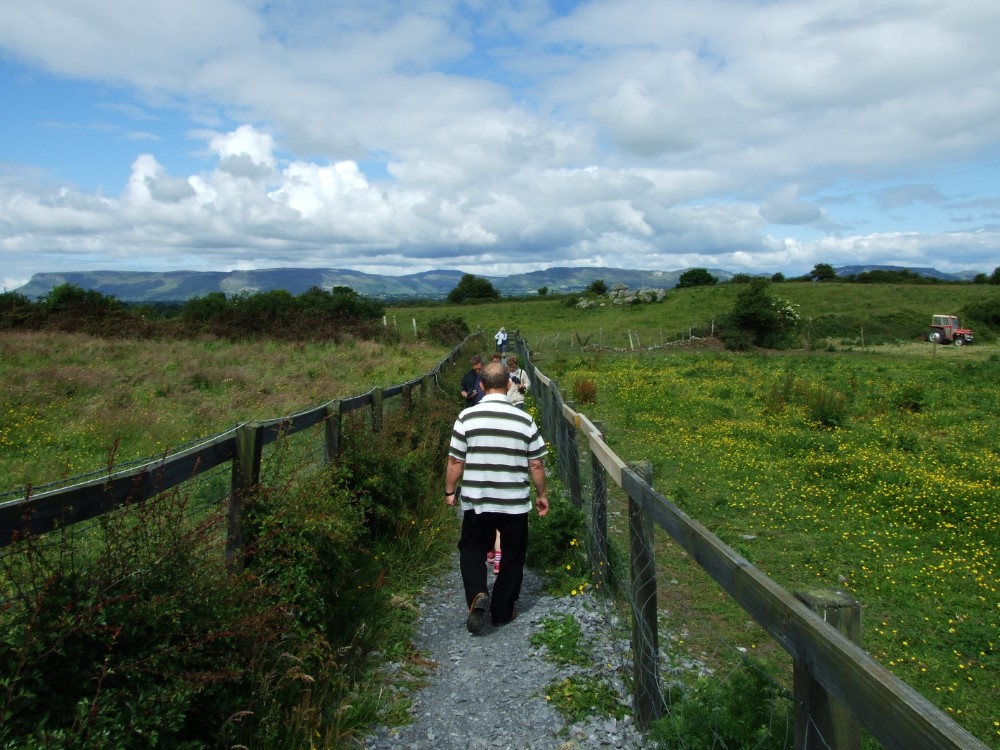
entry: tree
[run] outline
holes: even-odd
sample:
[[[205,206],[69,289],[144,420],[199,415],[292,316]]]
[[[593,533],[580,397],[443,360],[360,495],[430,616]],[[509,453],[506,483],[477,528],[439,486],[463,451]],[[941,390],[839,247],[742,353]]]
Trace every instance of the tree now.
[[[783,273],[777,272],[772,275],[771,280],[774,283],[778,283],[785,282],[786,278]]]
[[[710,274],[707,269],[701,268],[693,268],[682,273],[678,279],[677,288],[683,288],[701,286],[708,286],[717,284],[717,278]]]
[[[989,279],[989,284],[1000,285],[1000,265],[994,269]]]
[[[591,283],[587,290],[589,293],[597,295],[604,295],[608,291],[606,283],[601,279],[597,279]]]
[[[752,278],[749,274],[743,273],[738,273],[731,277],[727,283],[732,284],[747,284],[751,282]]]
[[[825,263],[817,263],[814,267],[810,274],[810,278],[814,281],[821,282],[835,280],[837,277],[837,273],[831,264]]]
[[[747,342],[758,346],[779,348],[785,345],[788,335],[797,325],[799,317],[794,305],[771,297],[769,291],[770,281],[762,277],[755,277],[749,284],[739,291],[728,319],[726,327],[728,331],[724,336],[728,347],[731,341],[740,343]]]
[[[113,295],[106,295],[96,290],[83,288],[74,284],[67,283],[55,287],[45,296],[44,301],[48,311],[54,313],[71,313],[76,315],[101,314],[122,309],[122,303]]]
[[[477,300],[498,300],[501,296],[489,280],[481,277],[477,277],[471,274],[464,274],[457,286],[448,294],[447,301],[453,303],[460,303]]]
[[[545,296],[548,294],[549,290],[548,286],[543,286],[539,288],[538,287],[537,294],[540,296]]]

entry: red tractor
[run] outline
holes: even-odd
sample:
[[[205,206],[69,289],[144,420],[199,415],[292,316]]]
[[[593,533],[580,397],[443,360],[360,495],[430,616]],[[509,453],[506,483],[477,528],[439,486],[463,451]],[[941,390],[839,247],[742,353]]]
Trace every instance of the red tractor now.
[[[932,318],[932,322],[927,337],[930,342],[944,344],[953,343],[957,346],[973,343],[973,333],[972,329],[961,328],[958,317],[949,315],[935,314]]]

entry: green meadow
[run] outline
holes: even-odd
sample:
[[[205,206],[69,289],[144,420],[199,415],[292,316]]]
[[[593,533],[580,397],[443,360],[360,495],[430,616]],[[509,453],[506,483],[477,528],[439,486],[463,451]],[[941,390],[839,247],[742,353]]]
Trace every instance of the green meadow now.
[[[450,350],[445,346],[420,340],[401,345],[351,339],[341,344],[268,341],[233,342],[217,339],[142,341],[98,338],[86,334],[51,332],[4,332],[0,337],[0,469],[0,491],[63,480],[116,463],[157,456],[189,441],[214,435],[244,422],[291,415],[335,398],[344,398],[408,381],[433,369]]]
[[[996,709],[1000,702],[1000,520],[1000,428],[995,417],[1000,410],[1000,353],[995,349],[951,349],[932,357],[926,344],[846,353],[796,353],[773,356],[675,352],[627,357],[560,355],[542,367],[572,395],[579,383],[596,384],[596,401],[577,408],[606,425],[606,441],[626,461],[651,460],[655,486],[789,591],[817,586],[847,590],[863,604],[863,648],[978,736],[1000,746]],[[776,650],[681,552],[665,543],[661,552],[660,597],[676,632],[687,631],[684,647],[701,657],[725,643],[768,658]]]
[[[589,309],[577,309],[572,302],[587,295],[547,296],[458,306],[434,304],[400,306],[387,309],[389,320],[397,325],[403,338],[411,334],[414,323],[422,331],[433,318],[460,314],[472,329],[479,327],[491,336],[501,324],[511,331],[520,330],[533,350],[543,354],[604,343],[604,347],[630,351],[669,342],[694,333],[706,334],[731,310],[742,285],[726,284],[712,287],[698,287],[669,292],[661,303],[624,306],[608,303]],[[933,313],[962,315],[962,308],[986,301],[1000,305],[1000,289],[992,285],[930,285],[834,284],[787,282],[770,285],[771,296],[795,304],[802,319],[799,335],[814,348],[833,342],[840,347],[918,341],[926,332]],[[971,322],[982,342],[995,341],[998,333]],[[610,289],[615,280],[608,278],[605,282]]]
[[[788,590],[814,585],[845,588],[863,604],[863,647],[990,746],[1000,748],[1000,623],[1000,527],[1000,427],[1000,348],[994,331],[973,324],[980,343],[968,347],[936,346],[921,340],[933,313],[961,314],[965,305],[1000,302],[1000,290],[988,285],[911,286],[784,283],[771,285],[772,295],[797,306],[802,322],[796,347],[783,352],[728,354],[709,337],[731,308],[739,287],[733,285],[673,291],[659,304],[576,308],[563,296],[473,305],[418,304],[387,308],[386,323],[398,329],[398,343],[233,343],[205,337],[188,341],[137,342],[58,333],[0,333],[0,490],[61,480],[119,461],[151,456],[242,422],[291,414],[330,400],[405,381],[432,368],[450,348],[429,342],[424,333],[435,318],[458,317],[484,332],[483,354],[492,351],[492,334],[501,325],[521,332],[536,364],[572,395],[577,383],[591,383],[596,399],[576,406],[605,425],[608,443],[623,459],[652,461],[655,486]],[[660,539],[660,595],[672,647],[711,663],[723,643],[780,665],[784,655],[668,540]]]

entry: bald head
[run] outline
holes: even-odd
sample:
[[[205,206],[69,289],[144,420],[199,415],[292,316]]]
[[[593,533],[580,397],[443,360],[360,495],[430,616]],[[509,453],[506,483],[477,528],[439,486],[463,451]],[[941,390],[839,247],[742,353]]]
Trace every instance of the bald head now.
[[[481,381],[486,392],[499,392],[506,393],[508,389],[509,379],[509,371],[506,366],[501,363],[496,362],[492,362],[483,366],[481,374]]]

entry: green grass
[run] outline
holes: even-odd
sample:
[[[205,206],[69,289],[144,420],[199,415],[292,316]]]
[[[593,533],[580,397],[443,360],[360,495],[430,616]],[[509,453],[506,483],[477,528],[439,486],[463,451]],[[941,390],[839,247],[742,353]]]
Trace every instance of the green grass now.
[[[276,748],[345,747],[376,723],[406,721],[409,698],[395,689],[420,683],[431,666],[411,647],[416,598],[430,573],[441,571],[458,532],[456,515],[440,501],[446,439],[459,405],[440,398],[419,398],[408,411],[389,410],[378,435],[371,432],[363,419],[346,418],[337,460],[320,468],[315,459],[308,465],[281,439],[270,449],[269,476],[244,507],[243,526],[251,553],[245,575],[227,574],[224,564],[225,508],[196,512],[183,489],[102,517],[79,533],[29,538],[4,550],[2,680],[8,687],[0,704],[0,746],[149,747],[155,735],[161,745],[190,747],[217,744]],[[397,671],[380,669],[386,661],[401,665]]]
[[[795,284],[772,285],[772,294],[798,304],[816,354],[577,356],[584,342],[638,350],[721,318],[731,309],[738,286],[672,291],[661,304],[577,310],[556,298],[463,306],[429,305],[389,308],[387,318],[399,328],[402,344],[231,344],[211,339],[141,344],[54,333],[0,334],[0,490],[66,478],[121,460],[146,457],[252,419],[269,419],[415,377],[435,365],[448,350],[412,334],[412,319],[421,333],[432,318],[456,314],[485,331],[484,353],[496,328],[521,329],[542,369],[569,390],[579,377],[597,383],[596,403],[583,411],[607,424],[610,444],[625,460],[652,459],[655,485],[786,587],[844,584],[865,606],[865,648],[992,746],[1000,747],[995,715],[998,693],[997,477],[999,349],[993,343],[959,349],[916,342],[933,312],[958,312],[973,301],[999,298],[995,286],[905,286]],[[668,575],[659,580],[674,644],[710,661],[727,645],[741,645],[762,659],[782,660],[781,653],[676,546],[658,539]],[[871,349],[872,340],[900,342]],[[993,333],[976,329],[981,341]]]
[[[568,387],[579,378],[598,383],[597,401],[584,413],[607,423],[606,441],[625,461],[652,460],[655,486],[788,590],[811,586],[846,588],[864,605],[864,648],[980,738],[1000,747],[995,707],[1000,704],[1000,522],[995,511],[1000,504],[1000,426],[990,417],[1000,411],[1000,356],[995,347],[948,349],[934,355],[927,344],[880,349],[878,353],[755,355],[693,354],[629,357],[563,357],[542,370]],[[775,649],[674,546],[661,539],[662,597],[674,616],[678,644],[708,658],[723,643],[766,655]]]
[[[447,354],[447,347],[422,341],[396,345],[359,341],[337,345],[278,342],[232,343],[213,339],[145,342],[100,339],[81,334],[4,332],[0,338],[0,452],[0,491],[42,484],[101,469],[111,463],[155,456],[190,440],[214,435],[244,421],[273,419],[305,410],[330,400],[365,393],[373,387],[395,385],[428,372]]]
[[[707,331],[730,312],[742,284],[671,290],[662,302],[628,307],[612,305],[583,310],[567,306],[563,297],[506,300],[478,305],[427,304],[394,307],[387,310],[390,321],[394,318],[404,339],[411,333],[413,319],[421,331],[432,318],[459,313],[473,330],[478,326],[491,335],[503,324],[509,331],[520,330],[534,350],[548,357],[552,352],[579,349],[582,343],[631,350],[668,342],[688,333],[692,327]],[[963,306],[989,299],[1000,305],[1000,289],[991,285],[901,285],[823,284],[792,282],[770,285],[770,293],[797,306],[803,320],[802,337],[809,337],[815,349],[831,335],[839,346],[878,341],[912,341],[925,333],[933,313],[961,314]],[[994,332],[977,328],[976,333],[984,341],[996,336]],[[615,280],[605,279],[610,288]]]

